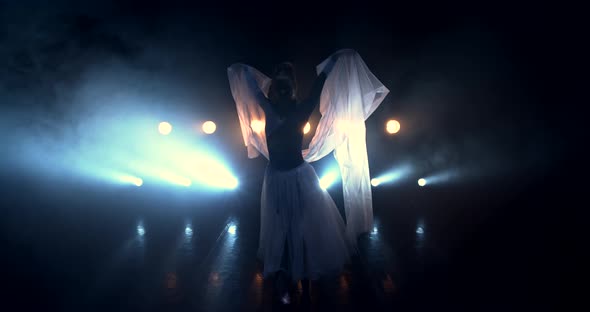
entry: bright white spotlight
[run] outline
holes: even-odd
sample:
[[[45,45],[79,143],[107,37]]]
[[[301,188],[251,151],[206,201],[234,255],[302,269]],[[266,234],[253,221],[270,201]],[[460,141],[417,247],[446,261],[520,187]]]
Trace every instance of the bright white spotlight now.
[[[185,177],[180,176],[170,172],[164,171],[160,171],[158,175],[161,179],[165,180],[171,183],[183,186],[188,187],[192,184],[191,180]]]
[[[193,232],[193,231],[190,225],[187,225],[185,229],[185,235],[188,236],[192,236]]]
[[[125,164],[128,169],[138,173],[143,177],[147,177],[165,181],[174,184],[186,187],[196,185],[220,189],[235,189],[238,185],[238,180],[231,171],[224,163],[221,157],[205,146],[195,146],[190,142],[191,138],[183,138],[182,134],[163,140],[155,140],[146,142],[146,148],[141,151],[146,160],[138,159],[128,160]]]
[[[219,172],[219,173],[206,176],[202,182],[207,185],[218,188],[227,189],[233,189],[237,188],[238,184],[238,180],[234,177],[228,175],[223,172]]]
[[[400,123],[396,120],[389,120],[386,124],[386,131],[391,134],[395,134],[395,133],[399,132],[399,131],[401,127]]]
[[[449,169],[432,175],[430,175],[425,178],[428,184],[431,185],[448,182],[458,177],[459,173],[460,172],[456,169]]]
[[[228,229],[228,233],[233,234],[231,235],[235,235],[236,233],[236,229],[237,229],[236,225],[230,225]]]
[[[418,226],[416,230],[416,233],[420,235],[423,234],[424,234],[424,230],[422,226]]]
[[[211,134],[215,132],[216,130],[216,125],[214,122],[210,121],[207,121],[203,123],[202,128],[203,132],[207,134]]]
[[[331,171],[320,179],[320,187],[325,190],[327,190],[337,179],[339,175],[338,174],[338,170],[331,170]]]
[[[233,177],[229,178],[228,177],[227,186],[228,188],[233,189],[237,188],[238,184],[239,184],[237,179]]]
[[[307,122],[303,129],[303,133],[305,134],[309,133],[309,132],[311,128],[311,126],[309,122]]]
[[[160,122],[159,126],[158,127],[159,132],[163,135],[168,135],[172,131],[172,127],[170,123],[163,121],[165,122]]]
[[[265,124],[263,121],[257,120],[252,120],[251,125],[252,130],[257,133],[259,133],[263,132],[265,128]]]
[[[203,184],[211,187],[225,189],[235,189],[239,185],[238,180],[222,163],[212,156],[204,154],[189,160],[187,165],[188,169],[187,170],[191,175],[191,177],[200,184]],[[194,164],[196,158],[198,164]]]
[[[122,175],[118,178],[121,182],[133,184],[139,187],[140,186],[143,184],[143,180],[140,178],[128,175]]]
[[[143,236],[145,234],[145,230],[143,226],[144,225],[138,225],[137,228],[137,233],[139,236]]]
[[[179,185],[180,184],[184,186],[189,187],[192,183],[189,179],[185,178],[184,178],[180,181]]]
[[[427,183],[427,182],[424,178],[420,178],[418,181],[418,185],[421,186],[421,187],[426,185]]]
[[[372,232],[370,233],[375,234],[379,233],[378,232],[378,228],[375,226],[374,225]]]
[[[372,179],[371,184],[375,187],[380,185],[394,182],[404,178],[408,176],[408,174],[412,172],[412,165],[406,164],[398,167],[391,171]]]
[[[147,176],[165,181],[170,183],[187,187],[191,185],[192,183],[191,179],[177,174],[174,172],[165,168],[159,167],[158,164],[153,164],[148,162],[140,161],[131,161],[126,164],[132,171],[140,172],[143,176]],[[178,161],[174,159],[167,158],[169,159],[165,159],[172,165],[178,165]],[[185,168],[171,168],[176,171],[180,171]],[[183,150],[177,150],[179,155]],[[159,151],[154,151],[155,154]],[[157,161],[159,159],[156,157]]]

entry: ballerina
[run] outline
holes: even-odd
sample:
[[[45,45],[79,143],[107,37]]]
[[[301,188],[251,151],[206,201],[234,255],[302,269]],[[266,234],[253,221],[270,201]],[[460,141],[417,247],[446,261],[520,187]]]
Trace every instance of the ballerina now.
[[[329,92],[339,88],[333,83],[326,90],[325,86],[337,64],[344,62],[340,67],[340,79],[347,66],[354,65],[356,53],[352,53],[348,50],[342,50],[323,62],[318,69],[319,74],[314,83],[309,96],[300,102],[297,98],[297,84],[294,67],[289,62],[277,65],[270,80],[252,67],[241,64],[234,64],[228,70],[232,92],[237,105],[245,141],[251,158],[263,153],[269,160],[265,172],[261,198],[261,223],[258,256],[264,264],[263,274],[265,278],[274,277],[276,290],[283,304],[290,303],[289,285],[301,281],[315,280],[325,275],[338,274],[355,251],[355,240],[357,233],[352,234],[347,227],[352,223],[347,213],[347,226],[327,190],[321,188],[317,174],[308,161],[317,160],[334,149],[338,160],[338,149],[356,142],[350,132],[359,123],[348,117],[346,127],[342,127],[342,119],[336,122],[333,118],[344,114],[332,114],[342,110],[347,104]],[[321,103],[323,116],[309,149],[302,153],[303,128],[314,109]],[[350,198],[350,192],[346,192],[346,186],[364,185],[368,183],[368,168],[360,159],[361,170],[349,170],[343,174],[345,190],[345,201]],[[356,196],[360,197],[361,205],[366,201],[367,188],[361,188]],[[340,155],[339,163],[354,168],[359,166],[350,166],[345,162],[356,159]],[[335,82],[346,88],[348,83]],[[362,116],[362,130],[364,130],[364,116]],[[370,205],[370,188],[368,209],[372,212]],[[324,118],[327,114],[332,115],[331,119]],[[353,223],[357,214],[352,213]],[[369,217],[372,224],[372,213]],[[354,205],[355,201],[347,201]]]

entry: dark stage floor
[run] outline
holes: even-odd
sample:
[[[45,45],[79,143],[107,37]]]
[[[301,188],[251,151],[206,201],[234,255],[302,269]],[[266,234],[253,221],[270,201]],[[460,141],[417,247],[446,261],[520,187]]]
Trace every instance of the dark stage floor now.
[[[258,208],[260,188],[256,181],[246,181],[239,191],[213,194],[152,189],[148,187],[123,189],[86,184],[63,184],[57,181],[43,181],[4,177],[3,184],[14,191],[3,194],[2,240],[3,305],[15,307],[6,311],[36,308],[45,311],[267,311],[280,309],[272,297],[272,283],[262,279],[260,264],[256,259],[259,219]],[[374,189],[375,228],[372,233],[361,238],[361,255],[355,258],[340,277],[313,282],[309,296],[304,294],[301,285],[296,290],[291,310],[332,311],[426,311],[446,309],[476,311],[550,310],[558,303],[559,281],[564,269],[550,264],[563,247],[558,242],[554,220],[543,199],[530,200],[530,196],[540,185],[531,181],[499,181],[423,189],[408,185]],[[338,191],[329,190],[341,208]]]

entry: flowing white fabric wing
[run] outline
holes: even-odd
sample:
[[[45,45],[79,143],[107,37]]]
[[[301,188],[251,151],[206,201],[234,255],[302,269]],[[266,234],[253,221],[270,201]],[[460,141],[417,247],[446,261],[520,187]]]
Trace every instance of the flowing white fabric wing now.
[[[308,149],[302,151],[304,159],[309,162],[317,161],[333,151],[340,168],[342,178],[347,230],[350,240],[355,242],[358,234],[371,231],[373,225],[372,202],[370,179],[366,146],[366,138],[365,121],[381,103],[389,91],[371,72],[356,51],[347,49],[336,52],[338,58],[323,87],[320,103],[320,112],[322,116]],[[245,143],[248,148],[248,156],[253,159],[261,153],[268,158],[264,128],[265,119],[263,110],[257,103],[254,94],[248,87],[244,74],[245,64],[234,64],[228,69],[228,73],[232,94],[235,100]],[[270,79],[251,67],[261,90],[267,95]],[[319,75],[329,58],[316,67]]]
[[[318,160],[333,150],[341,171],[347,230],[350,239],[355,242],[358,234],[371,231],[373,227],[372,198],[366,143],[365,121],[381,103],[389,91],[371,72],[357,52],[348,49],[336,52],[339,56],[337,62],[328,77],[323,88],[320,106],[321,119],[308,151],[304,153],[306,160],[313,161]],[[317,73],[321,72],[328,60],[317,66]]]
[[[261,89],[267,97],[271,79],[254,68],[244,64],[235,63],[228,68],[228,75],[231,91],[236,104],[242,132],[245,145],[247,148],[249,158],[255,158],[262,154],[268,159],[268,151],[266,141],[265,129],[266,119],[264,112],[257,100],[254,91],[249,86],[246,75],[246,69],[249,68],[250,74],[252,74],[256,80],[260,89]]]

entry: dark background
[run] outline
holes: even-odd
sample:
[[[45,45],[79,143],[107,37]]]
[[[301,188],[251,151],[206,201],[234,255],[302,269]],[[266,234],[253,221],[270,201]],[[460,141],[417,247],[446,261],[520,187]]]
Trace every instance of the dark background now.
[[[387,238],[403,260],[412,248],[404,245],[416,219],[426,218],[433,234],[430,244],[436,251],[421,264],[402,264],[397,267],[420,272],[407,272],[398,297],[409,306],[435,298],[475,310],[555,307],[572,302],[578,294],[564,282],[576,277],[582,225],[572,203],[585,177],[571,178],[577,159],[565,153],[570,142],[583,143],[573,94],[581,82],[561,70],[578,68],[573,58],[582,53],[571,44],[577,40],[578,18],[567,18],[561,9],[536,5],[400,4],[357,3],[309,4],[290,2],[272,5],[245,2],[237,6],[198,5],[176,1],[110,2],[83,3],[56,1],[48,3],[0,1],[0,88],[2,156],[1,155],[3,267],[6,302],[37,306],[59,307],[74,299],[73,290],[86,281],[78,277],[95,275],[94,252],[108,254],[140,215],[165,229],[189,214],[213,219],[234,209],[256,215],[264,160],[248,160],[242,144],[236,112],[227,81],[226,68],[234,62],[245,62],[268,74],[279,61],[295,63],[302,97],[307,93],[315,75],[315,66],[339,48],[354,48],[391,93],[367,121],[367,141],[371,173],[380,173],[407,161],[417,169],[413,177],[394,186],[373,189],[375,213],[387,227]],[[210,143],[225,152],[239,173],[241,188],[226,201],[220,194],[200,194],[198,198],[182,192],[145,188],[131,191],[110,188],[77,178],[42,174],[38,165],[21,161],[19,142],[57,140],[71,127],[83,125],[85,116],[73,100],[77,91],[96,80],[113,82],[117,87],[107,92],[130,92],[158,98],[158,109],[217,120],[218,131]],[[421,190],[414,181],[424,174],[451,168],[462,169],[458,177],[446,183]],[[397,136],[386,136],[382,127],[389,118],[399,119],[403,128]],[[339,206],[343,206],[338,185],[330,191]],[[315,165],[318,170],[334,160],[326,158]],[[150,102],[139,105],[149,111]]]

